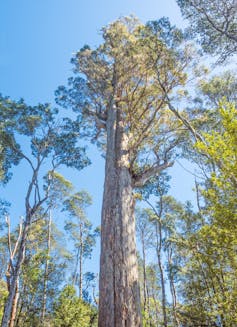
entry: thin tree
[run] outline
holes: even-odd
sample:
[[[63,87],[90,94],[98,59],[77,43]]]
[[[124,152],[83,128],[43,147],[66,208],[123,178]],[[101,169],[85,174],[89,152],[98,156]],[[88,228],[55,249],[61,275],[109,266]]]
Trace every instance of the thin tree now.
[[[19,243],[21,238],[22,230],[22,223],[20,223],[19,228],[18,235],[13,248],[12,243],[12,239],[11,230],[10,217],[6,215],[6,223],[8,227],[8,231],[7,235],[9,255],[9,263],[8,263],[6,275],[7,281],[8,292],[10,292],[11,285],[10,280],[11,275],[14,273],[14,268],[13,264],[14,258],[17,252]],[[20,293],[19,292],[19,280],[18,280],[16,285],[16,289],[13,301],[11,315],[10,320],[9,327],[14,327],[16,316],[17,306]]]
[[[69,215],[66,220],[65,229],[69,234],[70,238],[73,242],[73,246],[76,253],[75,260],[75,264],[72,279],[73,285],[77,285],[79,290],[79,298],[82,299],[83,298],[84,284],[84,260],[91,257],[91,254],[96,242],[96,236],[98,236],[98,229],[93,230],[93,226],[86,216],[86,208],[91,204],[92,200],[89,194],[85,191],[81,191],[70,195],[64,202],[64,209]]]
[[[56,117],[57,111],[50,108],[48,104],[31,107],[26,105],[22,100],[16,103],[7,98],[2,99],[5,105],[0,106],[0,117],[7,122],[5,125],[5,130],[8,135],[6,147],[19,158],[23,159],[28,163],[31,170],[30,180],[26,191],[25,202],[25,216],[22,225],[22,231],[17,253],[12,264],[11,273],[9,277],[9,294],[5,303],[4,312],[2,319],[2,327],[8,327],[11,315],[22,266],[24,261],[26,249],[27,239],[31,226],[35,218],[37,219],[37,214],[49,197],[50,181],[46,180],[42,191],[41,187],[40,180],[44,163],[47,161],[52,164],[50,167],[53,172],[59,166],[63,164],[80,169],[84,167],[88,162],[84,155],[84,149],[77,146],[77,136],[71,131],[68,121],[62,125],[56,123]],[[26,151],[17,144],[16,140],[19,135],[23,136],[29,143],[31,152]]]
[[[73,188],[72,184],[61,175],[54,171],[49,171],[47,178],[51,183],[50,187],[49,196],[47,202],[48,207],[47,210],[46,215],[47,237],[46,242],[45,265],[43,283],[43,295],[41,317],[41,322],[44,327],[45,322],[47,305],[48,291],[48,284],[50,268],[50,263],[52,236],[52,226],[53,222],[52,213],[53,209],[59,207],[62,202],[68,197]]]
[[[151,320],[150,305],[150,298],[149,289],[147,283],[147,251],[151,246],[151,238],[153,237],[153,233],[151,224],[149,220],[149,212],[146,208],[142,210],[136,210],[136,228],[138,240],[140,241],[141,245],[141,255],[142,277],[142,286],[143,294],[142,298],[143,302],[142,304],[142,308],[145,314],[147,314],[149,322]]]

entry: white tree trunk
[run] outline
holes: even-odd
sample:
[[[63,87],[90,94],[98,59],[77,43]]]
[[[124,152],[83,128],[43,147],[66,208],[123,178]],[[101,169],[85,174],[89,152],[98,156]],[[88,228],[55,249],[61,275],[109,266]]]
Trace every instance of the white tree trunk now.
[[[8,327],[9,325],[14,304],[14,300],[18,300],[18,298],[15,298],[21,269],[22,264],[24,260],[25,254],[25,248],[29,227],[28,221],[26,221],[23,230],[18,252],[16,265],[14,267],[14,272],[12,277],[11,275],[10,287],[9,292],[4,308],[4,312],[3,314],[1,327]]]

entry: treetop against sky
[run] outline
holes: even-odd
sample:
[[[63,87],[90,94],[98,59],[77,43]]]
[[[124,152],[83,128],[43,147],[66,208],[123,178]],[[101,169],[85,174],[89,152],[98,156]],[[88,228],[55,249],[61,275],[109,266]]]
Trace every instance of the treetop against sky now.
[[[1,1],[0,8],[1,15],[0,30],[1,45],[0,64],[1,71],[0,84],[1,92],[16,99],[22,97],[31,104],[44,101],[49,102],[53,101],[53,94],[58,85],[64,83],[70,74],[71,67],[69,63],[72,55],[85,44],[96,45],[101,41],[100,31],[103,26],[122,16],[133,14],[144,22],[164,16],[169,16],[173,24],[181,24],[180,13],[175,0],[165,1],[150,0],[144,1],[137,0],[112,2],[108,0],[98,1],[83,1],[71,0],[67,1],[57,0],[34,2],[28,0],[18,1]]]
[[[89,44],[93,47],[101,42],[101,28],[121,16],[134,14],[143,22],[165,16],[169,16],[173,24],[181,25],[183,24],[178,6],[174,0],[166,1],[168,2],[150,0],[145,2],[136,0],[113,2],[108,0],[100,1],[89,1],[85,2],[73,0],[67,1],[50,1],[32,2],[28,0],[24,0],[20,3],[16,1],[1,2],[0,7],[1,16],[0,25],[1,48],[0,55],[0,90],[3,95],[7,95],[16,100],[23,97],[27,103],[34,105],[38,103],[49,102],[54,103],[54,91],[60,85],[66,84],[67,80],[72,74],[72,67],[70,60],[74,53],[85,44]],[[79,189],[83,185],[92,195],[94,200],[94,206],[98,208],[92,211],[93,219],[99,222],[101,199],[101,192],[103,181],[103,161],[95,150],[90,149],[90,156],[96,164],[89,167],[79,176],[74,170],[69,172],[68,179],[77,180]],[[22,185],[22,175],[16,177],[3,192],[12,199],[18,198],[20,193],[17,185]],[[14,206],[19,207],[20,199],[13,206],[13,214],[18,216],[20,212],[15,211]],[[177,167],[177,176],[181,176],[183,170]],[[21,170],[27,170],[23,164]],[[189,185],[189,193],[191,188]]]
[[[165,1],[155,0],[142,1],[138,0],[112,2],[108,0],[99,1],[84,1],[70,0],[66,2],[57,0],[34,2],[29,0],[15,1],[1,1],[0,6],[1,19],[0,24],[0,71],[0,90],[3,95],[7,95],[16,100],[22,97],[29,104],[35,105],[39,102],[49,102],[54,104],[54,92],[59,85],[65,85],[72,72],[73,67],[70,63],[71,58],[84,44],[88,44],[93,48],[101,42],[101,28],[119,17],[134,14],[143,22],[159,19],[163,16],[169,17],[172,23],[180,27],[184,26],[184,22],[181,18],[180,10],[174,0]],[[89,210],[90,219],[98,225],[100,221],[100,216],[104,168],[104,161],[95,149],[91,148],[88,152],[93,164],[80,173],[72,170],[62,171],[69,180],[75,181],[77,187],[86,189],[92,194],[94,206]],[[15,174],[14,178],[4,190],[4,196],[12,201],[12,216],[17,220],[18,216],[24,213],[23,209],[19,211],[22,202],[20,188],[24,183],[25,173]],[[178,184],[183,185],[182,192],[173,189],[173,194],[179,198],[182,194],[182,200],[190,199],[193,178],[180,167],[176,165],[173,170],[173,180],[172,185]],[[21,172],[26,172],[26,166],[21,164]]]
[[[162,0],[152,1],[124,0],[114,3],[108,0],[92,2],[44,0],[39,3],[23,0],[0,3],[0,71],[0,177],[3,183],[0,198],[0,235],[1,243],[0,292],[5,297],[6,285],[8,290],[4,311],[0,302],[0,315],[3,327],[12,327],[24,311],[28,312],[26,284],[35,282],[33,265],[39,265],[39,280],[29,293],[39,293],[40,314],[36,302],[34,317],[42,326],[56,314],[52,310],[56,302],[59,312],[64,310],[59,301],[65,296],[78,304],[75,290],[68,288],[60,289],[67,282],[77,287],[79,298],[98,307],[98,327],[142,326],[141,312],[145,321],[163,321],[162,325],[167,327],[169,318],[177,326],[189,321],[221,326],[235,320],[236,286],[232,277],[236,275],[236,232],[233,228],[236,218],[236,87],[237,83],[234,73],[221,64],[235,63],[237,25],[235,0],[169,0],[164,4]],[[49,296],[50,282],[54,280],[61,265],[65,265],[53,290],[59,297]],[[96,297],[96,276],[99,269],[99,303]],[[178,8],[177,2],[188,21],[187,29]],[[4,212],[4,200],[9,200],[10,210]],[[55,276],[49,277],[50,266],[54,267]],[[101,245],[100,250],[96,237],[100,235]],[[4,255],[6,251],[10,253],[10,258]],[[18,307],[22,310],[17,318]],[[91,257],[91,262],[84,264]]]

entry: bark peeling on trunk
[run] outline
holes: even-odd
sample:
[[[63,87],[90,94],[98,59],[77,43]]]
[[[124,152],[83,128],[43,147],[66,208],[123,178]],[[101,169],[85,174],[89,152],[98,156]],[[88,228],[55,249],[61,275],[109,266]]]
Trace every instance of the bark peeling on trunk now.
[[[133,195],[132,180],[129,168],[129,158],[128,139],[124,131],[122,118],[119,109],[114,108],[109,111],[107,125],[107,143],[106,168],[102,214],[100,278],[99,326],[100,327],[141,327],[140,300],[135,237],[134,202]]]

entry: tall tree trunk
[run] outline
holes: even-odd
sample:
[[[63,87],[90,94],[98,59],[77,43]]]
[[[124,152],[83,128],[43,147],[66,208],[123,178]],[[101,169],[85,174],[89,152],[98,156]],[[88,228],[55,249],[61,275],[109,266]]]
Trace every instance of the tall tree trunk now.
[[[14,274],[15,269],[14,268],[14,258],[17,252],[19,242],[20,242],[22,235],[22,225],[20,222],[18,237],[14,247],[14,249],[12,249],[10,222],[10,218],[6,216],[6,222],[8,226],[8,245],[10,256],[9,262],[8,264],[6,276],[7,276],[7,284],[9,294],[11,290],[11,285],[12,277]],[[19,279],[17,279],[16,284],[16,288],[15,293],[12,304],[11,315],[9,321],[9,327],[13,327],[15,323],[16,318],[17,310],[19,295]]]
[[[141,318],[140,301],[137,260],[135,238],[134,198],[133,197],[131,176],[129,170],[129,161],[128,140],[123,130],[123,124],[121,114],[119,109],[111,108],[108,112],[107,127],[107,146],[104,191],[102,213],[101,236],[100,280],[99,291],[100,289],[99,310],[99,327],[139,327],[142,325]]]
[[[177,298],[175,285],[174,276],[172,269],[173,264],[172,259],[173,250],[171,246],[169,246],[168,249],[168,259],[169,271],[169,275],[170,289],[172,297],[173,314],[173,318],[174,326],[177,327],[180,325],[179,320],[177,314]]]
[[[142,232],[141,242],[142,244],[142,257],[143,273],[143,297],[144,297],[143,301],[144,311],[146,311],[147,307],[147,286],[146,269],[146,259],[145,248],[144,233]]]
[[[24,260],[25,254],[25,248],[29,227],[29,221],[27,218],[24,224],[22,235],[19,247],[16,265],[14,267],[14,272],[12,276],[11,277],[9,293],[5,304],[3,317],[2,318],[2,322],[1,327],[8,327],[10,322],[11,314],[13,309],[13,305],[15,297],[19,278],[22,264]]]
[[[23,280],[23,285],[21,285],[21,291],[19,292],[19,296],[18,307],[16,321],[16,326],[20,325],[20,326],[23,324],[20,324],[22,312],[24,306],[24,302],[23,297],[24,299],[25,293],[26,285],[24,281]]]
[[[19,280],[17,280],[16,290],[15,295],[13,301],[11,316],[10,320],[9,327],[14,327],[16,319],[17,309],[18,302],[19,298]]]
[[[84,251],[83,246],[84,248],[83,239],[83,231],[82,222],[80,225],[80,246],[79,263],[79,298],[82,299],[82,298],[83,292],[82,294],[83,288],[83,253]]]
[[[39,169],[42,162],[38,156],[37,166],[34,170],[32,163],[31,164],[33,171],[33,176],[28,188],[25,200],[25,207],[26,213],[25,220],[23,224],[22,233],[20,230],[20,237],[18,242],[14,249],[18,249],[16,263],[12,265],[12,272],[9,278],[10,284],[9,292],[4,308],[4,312],[3,314],[1,327],[8,327],[10,322],[15,296],[23,262],[25,258],[26,244],[29,231],[31,225],[31,221],[33,216],[36,211],[40,206],[47,198],[47,197],[36,202],[36,198],[34,204],[31,208],[30,199],[32,194],[32,190],[37,186],[38,181],[37,181]],[[21,229],[22,224],[20,224]]]
[[[50,257],[51,243],[51,231],[52,221],[52,217],[51,208],[49,211],[48,223],[47,236],[47,247],[46,258],[44,276],[43,295],[42,307],[41,318],[41,322],[43,327],[45,323],[46,308],[47,300],[48,281],[49,269],[49,264],[50,260],[49,255]]]
[[[77,274],[79,261],[80,251],[80,245],[77,249],[76,258],[76,262],[74,271],[72,281],[72,285],[73,283],[74,287],[77,281]]]
[[[168,326],[166,309],[166,298],[165,283],[163,267],[161,254],[162,246],[162,228],[160,220],[159,219],[156,223],[156,235],[157,241],[156,248],[158,263],[159,268],[160,272],[161,285],[162,295],[162,305],[163,319],[163,323],[164,327],[166,327]],[[157,218],[160,219],[161,215]]]
[[[150,306],[149,291],[147,285],[147,277],[146,260],[145,241],[144,236],[144,232],[142,232],[141,242],[142,244],[142,256],[143,274],[143,294],[144,298],[143,305],[143,309],[148,315],[148,322],[151,327],[152,323],[152,322],[150,310]]]

